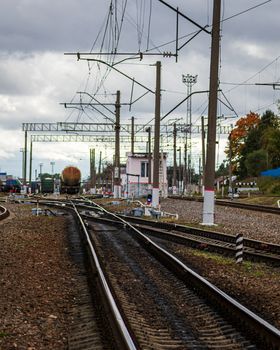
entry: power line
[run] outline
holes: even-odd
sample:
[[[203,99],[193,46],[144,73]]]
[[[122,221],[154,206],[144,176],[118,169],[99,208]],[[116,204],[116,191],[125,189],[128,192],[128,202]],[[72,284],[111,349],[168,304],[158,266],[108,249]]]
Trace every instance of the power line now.
[[[240,85],[242,85],[246,83],[253,78],[262,72],[275,62],[280,58],[280,55],[278,56],[262,68],[256,73],[251,76],[238,85],[232,88],[227,91],[226,92],[226,93],[231,91],[235,89]]]
[[[273,0],[268,0],[266,1],[265,1],[261,3],[251,7],[247,9],[233,15],[222,20],[221,22],[224,22],[228,20],[243,14],[252,10],[258,7],[262,6],[267,3],[272,1]]]

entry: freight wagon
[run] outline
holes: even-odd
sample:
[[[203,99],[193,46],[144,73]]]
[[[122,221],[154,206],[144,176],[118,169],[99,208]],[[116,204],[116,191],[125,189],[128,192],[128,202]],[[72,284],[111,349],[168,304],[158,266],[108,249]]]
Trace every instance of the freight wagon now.
[[[80,170],[76,167],[73,166],[69,166],[63,169],[61,176],[61,193],[73,194],[77,194],[80,190],[81,174]]]

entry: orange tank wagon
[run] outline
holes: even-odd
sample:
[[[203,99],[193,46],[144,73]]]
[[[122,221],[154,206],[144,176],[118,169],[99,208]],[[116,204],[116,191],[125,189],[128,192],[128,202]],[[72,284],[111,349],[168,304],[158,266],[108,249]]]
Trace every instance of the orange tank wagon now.
[[[73,166],[68,166],[63,169],[61,176],[61,192],[64,193],[74,194],[78,193],[80,189],[81,177],[81,173],[79,169],[77,167]]]

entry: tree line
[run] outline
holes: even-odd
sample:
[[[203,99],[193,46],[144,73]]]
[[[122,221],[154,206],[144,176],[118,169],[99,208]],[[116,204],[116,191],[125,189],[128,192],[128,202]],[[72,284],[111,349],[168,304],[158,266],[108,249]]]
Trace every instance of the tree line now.
[[[238,178],[254,177],[259,176],[262,171],[269,169],[280,167],[280,123],[277,115],[276,115],[270,110],[268,110],[260,116],[258,113],[251,112],[237,121],[229,136],[227,146],[225,151],[227,158],[218,170],[217,175],[223,175],[228,174],[228,167],[231,162],[232,174],[238,176]]]

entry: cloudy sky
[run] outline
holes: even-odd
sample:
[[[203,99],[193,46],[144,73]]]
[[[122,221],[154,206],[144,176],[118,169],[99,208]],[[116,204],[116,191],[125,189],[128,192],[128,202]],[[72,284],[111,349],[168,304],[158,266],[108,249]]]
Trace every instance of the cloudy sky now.
[[[70,102],[88,102],[86,95],[76,94],[79,90],[96,96],[102,103],[114,103],[116,90],[121,90],[121,101],[126,104],[130,100],[132,84],[130,80],[97,62],[77,61],[77,57],[63,54],[71,52],[111,52],[115,48],[120,52],[130,53],[145,52],[153,53],[174,52],[175,48],[176,18],[173,12],[157,0],[114,0],[111,12],[109,0],[11,0],[1,2],[0,26],[0,170],[20,177],[22,173],[22,155],[20,151],[24,144],[22,123],[45,122],[108,122],[104,116],[90,108],[84,110],[65,108],[59,103]],[[263,0],[222,0],[221,56],[220,63],[221,100],[232,105],[234,112],[222,103],[218,104],[218,115],[224,117],[219,121],[223,125],[236,124],[236,114],[240,117],[251,111],[263,113],[267,108],[277,112],[277,102],[280,93],[271,87],[255,85],[255,83],[265,83],[278,82],[280,74],[279,58],[279,19],[280,2],[276,0],[267,1],[262,6]],[[155,85],[155,61],[162,61],[162,116],[186,96],[186,87],[182,81],[182,74],[198,75],[197,82],[193,87],[193,91],[207,90],[209,86],[209,75],[211,36],[203,31],[179,51],[178,61],[157,55],[144,56],[143,60],[131,59],[119,64],[115,67],[154,91]],[[84,179],[89,173],[89,147],[95,147],[105,160],[110,160],[112,153],[112,144],[60,143],[38,143],[33,144],[33,171],[39,170],[39,163],[43,163],[43,171],[51,172],[50,162],[55,162],[55,171],[60,172],[65,165],[73,164],[81,167]],[[209,25],[211,30],[213,0],[166,0],[173,6],[202,26]],[[121,121],[127,124],[133,115],[137,124],[142,124],[152,119],[154,111],[154,94],[147,94],[129,109],[124,105],[121,110]],[[192,124],[199,125],[201,115],[207,116],[207,94],[194,96],[192,100]],[[199,29],[185,19],[179,18],[179,45],[183,44]],[[164,121],[168,124],[177,119],[184,123],[186,116],[186,105],[184,104]],[[200,152],[199,135],[193,135],[193,163],[197,165]],[[128,56],[92,56],[107,62],[117,62]],[[222,162],[225,136],[219,136],[218,161]],[[146,90],[135,85],[133,91],[133,100],[142,95]],[[104,115],[113,116],[109,112],[101,108]],[[165,138],[164,151],[168,148]]]

